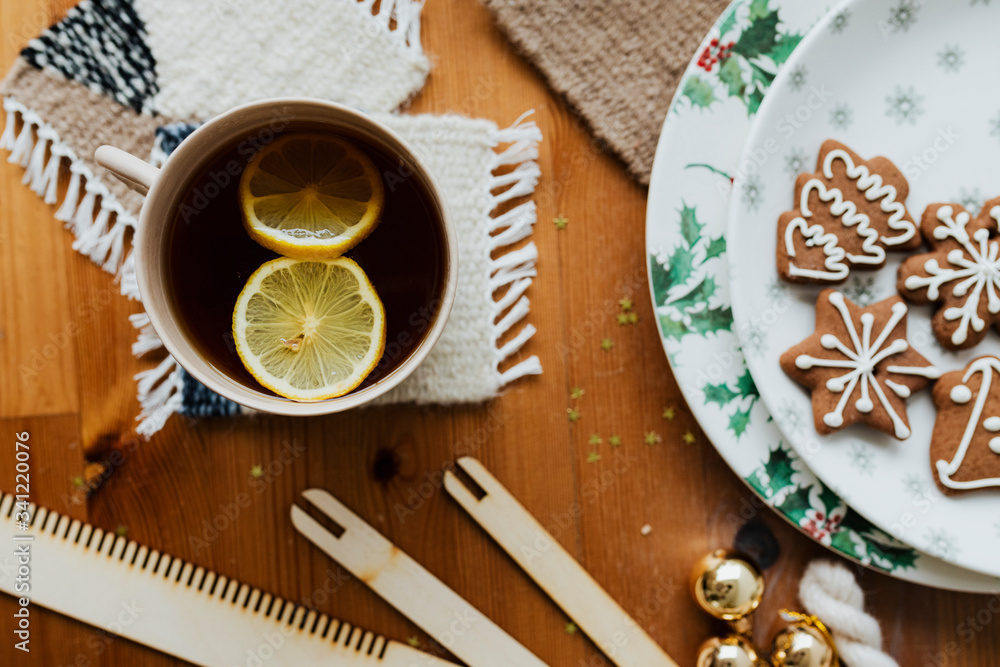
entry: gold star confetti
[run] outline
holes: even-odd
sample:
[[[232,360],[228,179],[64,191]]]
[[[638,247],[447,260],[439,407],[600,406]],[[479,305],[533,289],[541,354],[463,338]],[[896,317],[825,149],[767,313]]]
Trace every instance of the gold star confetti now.
[[[630,298],[626,297],[621,299],[620,299],[618,303],[623,311],[628,311],[632,310],[633,306],[633,302]]]
[[[72,479],[72,483],[75,488],[82,488],[84,485],[84,481],[82,476],[77,476]]]
[[[644,440],[645,444],[652,446],[661,442],[662,438],[659,434],[654,431],[651,431],[644,434]]]
[[[582,398],[586,392],[582,388],[578,387],[571,388],[570,395],[571,399],[575,399],[574,400]]]
[[[588,453],[586,460],[589,463],[593,464],[601,460],[601,456],[596,451],[592,451]]]
[[[567,227],[568,223],[568,219],[563,216],[559,216],[553,219],[553,223],[557,230],[563,230]]]
[[[421,643],[418,637],[412,636],[406,640],[408,645],[414,648],[418,648]]]
[[[663,419],[669,420],[673,420],[676,416],[675,409],[671,406],[667,406],[669,407],[664,407],[662,414]]]
[[[690,431],[686,431],[682,437],[683,441],[687,444],[694,444],[696,440],[695,435]]]
[[[629,312],[626,317],[628,324],[636,324],[638,321],[638,314],[633,312]]]
[[[118,525],[114,532],[116,536],[123,538],[127,535],[128,531],[127,527],[123,525]]]
[[[568,408],[567,411],[568,418],[570,422],[577,422],[580,418],[580,412],[573,408]]]
[[[591,435],[587,443],[595,447],[603,443],[603,440],[600,435],[595,433]]]
[[[614,344],[610,338],[604,338],[601,342],[600,346],[603,351],[610,351],[614,346]]]
[[[263,469],[261,465],[254,465],[250,470],[250,476],[255,479],[260,479],[263,475]]]
[[[613,435],[609,437],[609,445],[613,447],[618,447],[622,444],[621,437],[617,435]]]
[[[566,633],[572,635],[576,633],[578,629],[575,623],[571,621],[565,624],[564,629]]]
[[[618,325],[623,326],[629,323],[628,314],[623,313],[616,316],[616,320]]]

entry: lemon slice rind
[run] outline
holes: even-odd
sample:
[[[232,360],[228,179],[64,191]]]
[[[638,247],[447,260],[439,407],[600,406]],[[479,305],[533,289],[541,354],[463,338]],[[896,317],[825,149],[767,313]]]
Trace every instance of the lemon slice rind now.
[[[384,206],[384,186],[377,168],[365,154],[349,143],[338,138],[315,133],[295,133],[280,138],[258,151],[248,164],[240,179],[239,192],[243,222],[247,233],[259,244],[281,255],[302,259],[326,259],[338,257],[352,248],[370,235],[380,222]],[[344,199],[340,204],[349,208],[365,207],[364,213],[344,231],[325,237],[307,233],[296,235],[264,223],[258,215],[257,206],[273,194],[252,194],[251,182],[260,175],[263,161],[281,153],[292,142],[310,141],[314,144],[325,145],[330,149],[343,151],[343,158],[330,169],[327,176],[343,166],[344,162],[356,162],[362,173],[347,180],[360,180],[371,189],[368,201]],[[291,175],[305,181],[301,173],[279,174],[264,170],[265,178],[269,177],[273,184],[282,181],[289,187],[277,196],[294,201],[298,194],[287,180]],[[336,218],[337,197],[317,196],[312,204],[332,218]],[[292,169],[291,161],[284,160],[286,166]],[[290,218],[294,221],[294,214],[290,213]]]
[[[261,385],[283,397],[298,401],[319,401],[343,396],[359,386],[377,365],[384,351],[386,340],[385,310],[373,286],[361,267],[347,257],[328,260],[304,260],[282,257],[263,264],[248,280],[237,301],[233,316],[233,332],[236,350],[245,367]],[[303,290],[301,283],[292,289],[298,297],[298,303],[280,303],[271,298],[263,287],[266,280],[273,277],[280,281],[297,280],[296,275],[307,263],[345,269],[356,282],[357,288],[348,296],[358,295],[357,308],[370,307],[372,319],[370,332],[339,327],[335,313],[327,316],[332,320],[322,325],[327,331],[336,330],[341,338],[369,336],[371,342],[360,358],[350,359],[351,371],[335,382],[324,381],[311,388],[293,385],[284,377],[273,372],[274,362],[269,365],[262,359],[284,358],[286,367],[300,366],[298,356],[307,353],[305,349],[291,351],[303,314],[303,307],[318,310],[315,290],[332,298],[333,304],[341,304],[345,290],[321,290],[322,286],[315,286],[312,294]],[[338,346],[337,339],[328,335],[299,341],[303,345],[312,345],[324,351],[308,350],[309,356],[301,359],[325,358],[328,362],[332,354],[342,365],[348,357]],[[282,314],[280,320],[249,322],[248,310],[255,296],[270,300]],[[263,353],[254,351],[250,338],[263,329],[274,332],[275,341]],[[289,339],[281,339],[284,332]]]

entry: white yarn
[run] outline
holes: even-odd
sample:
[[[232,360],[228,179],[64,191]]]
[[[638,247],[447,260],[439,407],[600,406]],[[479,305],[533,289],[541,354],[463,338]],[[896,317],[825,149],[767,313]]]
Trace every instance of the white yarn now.
[[[895,660],[882,651],[882,633],[878,621],[864,611],[864,594],[851,572],[843,564],[822,560],[812,562],[807,568],[800,583],[799,597],[808,613],[817,617],[826,625],[833,635],[842,661],[850,667],[900,667]]]

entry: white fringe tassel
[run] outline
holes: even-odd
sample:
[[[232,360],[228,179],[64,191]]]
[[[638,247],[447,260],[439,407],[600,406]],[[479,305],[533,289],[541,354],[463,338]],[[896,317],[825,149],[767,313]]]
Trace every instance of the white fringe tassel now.
[[[420,39],[420,17],[424,4],[423,0],[381,0],[377,13],[373,13],[374,0],[357,0],[358,7],[380,25],[382,29],[390,30],[389,34],[396,38],[400,45],[420,53],[422,49]],[[395,26],[390,29],[391,20],[395,20]]]
[[[134,378],[137,382],[139,402],[143,409],[136,419],[141,423],[135,428],[138,434],[148,438],[163,428],[165,422],[183,406],[183,372],[180,366],[172,356],[167,356],[157,367],[136,374]]]
[[[149,352],[161,349],[164,345],[153,328],[147,313],[144,312],[131,315],[129,318],[130,322],[139,332],[136,342],[132,345],[132,352],[135,357],[140,357]]]
[[[534,355],[501,372],[500,365],[520,351],[537,329],[528,323],[502,346],[499,341],[519,322],[527,316],[530,310],[530,300],[524,295],[536,274],[537,248],[532,241],[520,248],[509,251],[491,261],[490,294],[506,286],[506,291],[494,303],[494,323],[491,335],[494,349],[494,371],[501,387],[524,376],[541,374],[542,368],[539,358]],[[515,198],[532,194],[540,176],[540,170],[536,162],[542,134],[534,122],[526,120],[534,111],[527,111],[511,127],[497,131],[493,138],[492,145],[509,144],[506,148],[496,154],[491,164],[494,171],[502,167],[514,165],[514,169],[504,174],[494,175],[490,184],[492,196],[491,209]],[[529,201],[493,218],[489,231],[491,249],[496,250],[522,241],[530,236],[537,218],[537,210],[534,201]]]
[[[69,162],[71,175],[68,188],[61,205],[54,215],[57,219],[66,223],[76,237],[73,247],[110,273],[117,273],[122,269],[127,230],[136,226],[136,218],[124,209],[107,187],[60,139],[54,127],[46,123],[34,112],[12,98],[7,96],[2,103],[7,117],[3,134],[0,138],[0,147],[10,150],[9,161],[25,167],[24,182],[49,204],[58,204],[59,171],[64,159]],[[20,133],[15,130],[18,117],[23,123]],[[134,299],[137,290],[122,293]]]
[[[810,563],[800,583],[799,597],[808,612],[818,617],[830,629],[843,662],[852,667],[900,667],[895,660],[882,651],[882,633],[878,621],[864,611],[864,593],[849,570],[843,564],[822,560]]]

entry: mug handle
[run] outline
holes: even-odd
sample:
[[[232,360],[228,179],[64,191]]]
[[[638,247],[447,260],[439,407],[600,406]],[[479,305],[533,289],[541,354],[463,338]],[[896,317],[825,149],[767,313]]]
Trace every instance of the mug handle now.
[[[124,151],[108,145],[102,145],[95,151],[95,160],[103,167],[108,170],[129,187],[142,195],[146,195],[158,178],[160,170],[147,162]]]

